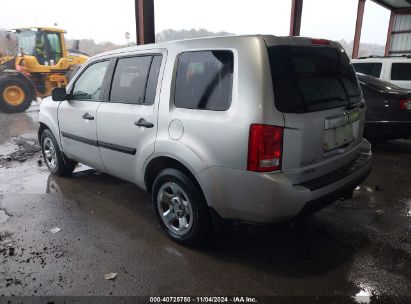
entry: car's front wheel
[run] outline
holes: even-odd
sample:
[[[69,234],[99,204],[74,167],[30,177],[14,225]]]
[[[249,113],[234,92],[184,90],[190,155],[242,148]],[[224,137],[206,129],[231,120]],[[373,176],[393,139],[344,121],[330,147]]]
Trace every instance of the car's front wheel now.
[[[155,211],[161,226],[168,236],[177,242],[188,245],[196,245],[205,240],[211,231],[210,217],[207,205],[201,190],[187,175],[180,171],[175,169],[164,169],[157,177],[154,181],[152,195]]]
[[[64,156],[60,150],[56,140],[50,129],[46,129],[42,132],[40,140],[41,144],[41,148],[44,160],[50,172],[57,175],[62,176],[67,176],[71,175],[74,170],[76,164],[74,161],[64,158]]]

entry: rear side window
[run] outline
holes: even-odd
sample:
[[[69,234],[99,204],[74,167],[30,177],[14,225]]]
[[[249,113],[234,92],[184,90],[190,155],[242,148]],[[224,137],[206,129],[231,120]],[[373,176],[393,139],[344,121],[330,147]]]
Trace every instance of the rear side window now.
[[[391,80],[407,80],[405,81],[411,80],[411,63],[392,63],[391,78]]]
[[[153,104],[154,102],[160,66],[162,57],[160,56],[153,56],[141,56],[126,58],[120,58],[117,63],[112,82],[110,97],[110,102],[115,102],[135,104]]]
[[[175,95],[175,105],[179,108],[198,109],[220,111],[224,111],[230,108],[232,96],[233,76],[233,53],[230,51],[198,51],[194,52],[187,52],[183,53],[179,56],[177,69]]]
[[[355,67],[356,72],[371,76],[377,78],[379,78],[381,74],[382,64],[383,63],[378,62],[375,62],[371,63],[353,63],[354,69]]]
[[[268,48],[276,106],[279,111],[287,113],[300,113],[318,111],[344,106],[356,102],[360,101],[360,90],[355,73],[346,54],[335,48],[327,47],[274,46]]]

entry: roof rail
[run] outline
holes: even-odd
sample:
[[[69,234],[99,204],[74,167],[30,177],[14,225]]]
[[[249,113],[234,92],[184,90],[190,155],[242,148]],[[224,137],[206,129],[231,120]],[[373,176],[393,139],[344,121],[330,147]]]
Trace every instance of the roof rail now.
[[[386,56],[376,55],[363,56],[358,58],[359,59],[376,58],[411,58],[411,55],[401,54],[399,55],[390,55]]]

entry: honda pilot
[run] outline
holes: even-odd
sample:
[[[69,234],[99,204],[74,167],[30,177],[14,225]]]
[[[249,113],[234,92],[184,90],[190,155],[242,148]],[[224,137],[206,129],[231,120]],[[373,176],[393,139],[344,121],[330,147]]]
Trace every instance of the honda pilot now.
[[[363,137],[365,105],[355,72],[346,53],[340,44],[328,40],[304,38],[253,35],[196,39],[130,47],[101,54],[93,57],[78,71],[66,89],[56,88],[52,97],[44,100],[40,106],[39,123],[39,138],[44,158],[51,173],[70,176],[78,162],[135,184],[150,193],[159,222],[168,236],[181,243],[192,244],[200,242],[208,236],[214,224],[224,220],[253,223],[269,223],[292,219],[300,215],[317,210],[338,199],[351,197],[352,190],[366,178],[371,169],[371,146]]]

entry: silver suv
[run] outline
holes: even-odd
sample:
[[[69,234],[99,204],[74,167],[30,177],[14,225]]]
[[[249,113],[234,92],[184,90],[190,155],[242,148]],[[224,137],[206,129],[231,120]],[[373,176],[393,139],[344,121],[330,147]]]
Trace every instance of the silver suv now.
[[[52,98],[46,99],[41,103],[39,138],[46,163],[52,174],[71,175],[77,161],[135,184],[151,193],[158,219],[167,234],[173,239],[182,243],[191,244],[201,241],[220,220],[266,223],[291,219],[303,213],[314,211],[340,198],[352,196],[352,190],[366,178],[371,168],[371,145],[362,137],[365,113],[364,101],[352,65],[340,44],[326,40],[255,35],[198,39],[126,48],[95,56],[79,70],[66,89],[54,89]]]

